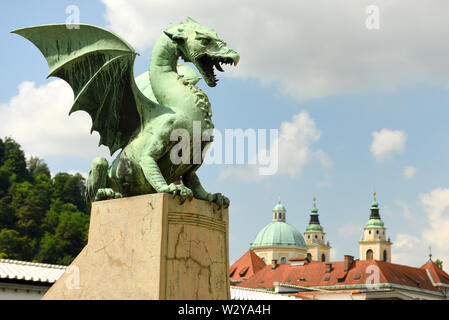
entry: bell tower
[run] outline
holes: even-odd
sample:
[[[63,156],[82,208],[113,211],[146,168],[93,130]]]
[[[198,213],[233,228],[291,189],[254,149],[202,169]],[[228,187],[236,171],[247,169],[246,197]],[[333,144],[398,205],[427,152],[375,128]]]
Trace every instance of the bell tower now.
[[[388,262],[391,262],[391,243],[390,239],[386,237],[386,230],[379,214],[379,205],[376,199],[376,192],[374,192],[374,199],[371,205],[371,210],[370,217],[366,225],[362,236],[359,242],[360,256],[360,260],[376,260]]]
[[[322,226],[320,224],[319,219],[318,210],[316,206],[316,198],[314,195],[313,202],[313,206],[311,210],[309,225],[308,225],[304,234],[306,243],[308,250],[308,255],[312,260],[317,261],[325,262],[330,260],[330,248],[329,242],[325,243],[325,233]]]

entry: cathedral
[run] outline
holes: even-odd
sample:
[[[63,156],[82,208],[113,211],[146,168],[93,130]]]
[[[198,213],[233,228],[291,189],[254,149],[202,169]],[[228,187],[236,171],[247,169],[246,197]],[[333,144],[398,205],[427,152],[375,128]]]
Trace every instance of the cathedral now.
[[[248,251],[229,268],[231,290],[236,296],[260,294],[266,292],[275,293],[299,299],[438,299],[449,300],[449,275],[429,257],[428,261],[419,268],[391,263],[391,249],[392,243],[386,233],[386,229],[380,215],[375,191],[371,205],[369,219],[363,228],[363,233],[359,241],[359,259],[349,255],[344,255],[344,261],[331,261],[330,256],[331,245],[325,236],[324,229],[320,222],[316,200],[314,196],[309,222],[303,234],[287,222],[287,211],[280,199],[272,211],[272,221],[258,232]]]
[[[316,261],[325,262],[330,260],[330,242],[326,240],[323,226],[320,224],[318,210],[316,204],[316,196],[313,199],[313,206],[311,210],[309,223],[305,230],[304,235],[293,226],[286,222],[286,215],[287,211],[284,205],[279,201],[272,210],[273,216],[272,222],[263,228],[256,236],[254,241],[251,245],[251,250],[265,262],[270,263],[275,260],[280,264],[284,264],[292,258],[306,258],[310,261]],[[360,260],[379,260],[387,262],[391,262],[391,243],[390,239],[386,237],[386,229],[382,220],[379,214],[379,205],[376,199],[376,192],[374,192],[374,199],[371,205],[371,211],[369,219],[364,228],[363,235],[359,242],[360,252]]]

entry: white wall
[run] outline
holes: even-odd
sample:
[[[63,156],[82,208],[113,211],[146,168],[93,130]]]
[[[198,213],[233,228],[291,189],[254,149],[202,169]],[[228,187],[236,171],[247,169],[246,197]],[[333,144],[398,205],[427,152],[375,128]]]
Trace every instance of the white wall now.
[[[0,300],[40,300],[49,288],[46,287],[33,286],[14,284],[4,283],[0,283]]]

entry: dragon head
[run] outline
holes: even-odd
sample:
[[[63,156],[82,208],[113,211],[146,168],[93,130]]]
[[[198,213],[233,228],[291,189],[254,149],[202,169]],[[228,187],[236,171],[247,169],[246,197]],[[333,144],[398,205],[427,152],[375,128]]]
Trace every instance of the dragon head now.
[[[192,62],[197,68],[206,82],[208,86],[212,87],[216,86],[217,82],[216,76],[214,72],[214,66],[218,71],[223,72],[221,64],[232,64],[237,65],[240,57],[237,52],[227,48],[226,43],[218,37],[218,35],[211,29],[201,25],[188,17],[186,23],[180,23],[165,30],[164,33],[176,44],[182,59],[187,62]]]

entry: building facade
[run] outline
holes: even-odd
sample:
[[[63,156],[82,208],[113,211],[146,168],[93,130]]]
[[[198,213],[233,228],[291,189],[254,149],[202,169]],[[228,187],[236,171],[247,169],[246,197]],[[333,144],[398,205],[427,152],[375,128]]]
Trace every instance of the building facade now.
[[[379,205],[376,199],[376,192],[374,192],[374,199],[371,205],[371,211],[369,219],[365,226],[362,237],[359,242],[360,260],[376,260],[388,262],[391,262],[391,246],[392,244],[389,238],[387,240],[386,229],[384,223],[381,219],[379,212]]]
[[[324,228],[320,224],[319,219],[318,210],[316,206],[316,196],[313,199],[313,206],[311,210],[309,225],[308,225],[304,234],[305,239],[308,250],[308,254],[309,260],[319,261],[324,262],[330,260],[330,250],[331,248],[329,242],[326,243]]]
[[[387,236],[385,226],[379,214],[379,205],[374,191],[374,199],[371,204],[369,220],[364,227],[362,236],[359,241],[360,259],[345,254],[344,261],[330,261],[329,256],[331,248],[325,237],[324,229],[320,224],[315,196],[310,216],[310,220],[303,237],[299,231],[285,222],[286,208],[279,202],[273,210],[273,221],[259,232],[249,251],[230,267],[230,284],[239,288],[234,292],[246,297],[247,289],[272,291],[285,296],[292,296],[299,299],[394,299],[449,300],[449,275],[429,257],[428,261],[419,268],[391,263],[391,249],[392,243]]]
[[[265,226],[256,236],[254,241],[251,245],[251,249],[267,264],[274,262],[283,264],[287,263],[290,258],[299,257],[306,257],[308,248],[302,234],[293,226],[286,222],[286,213],[287,211],[283,204],[279,200],[278,204],[272,209],[273,217],[272,222]]]

